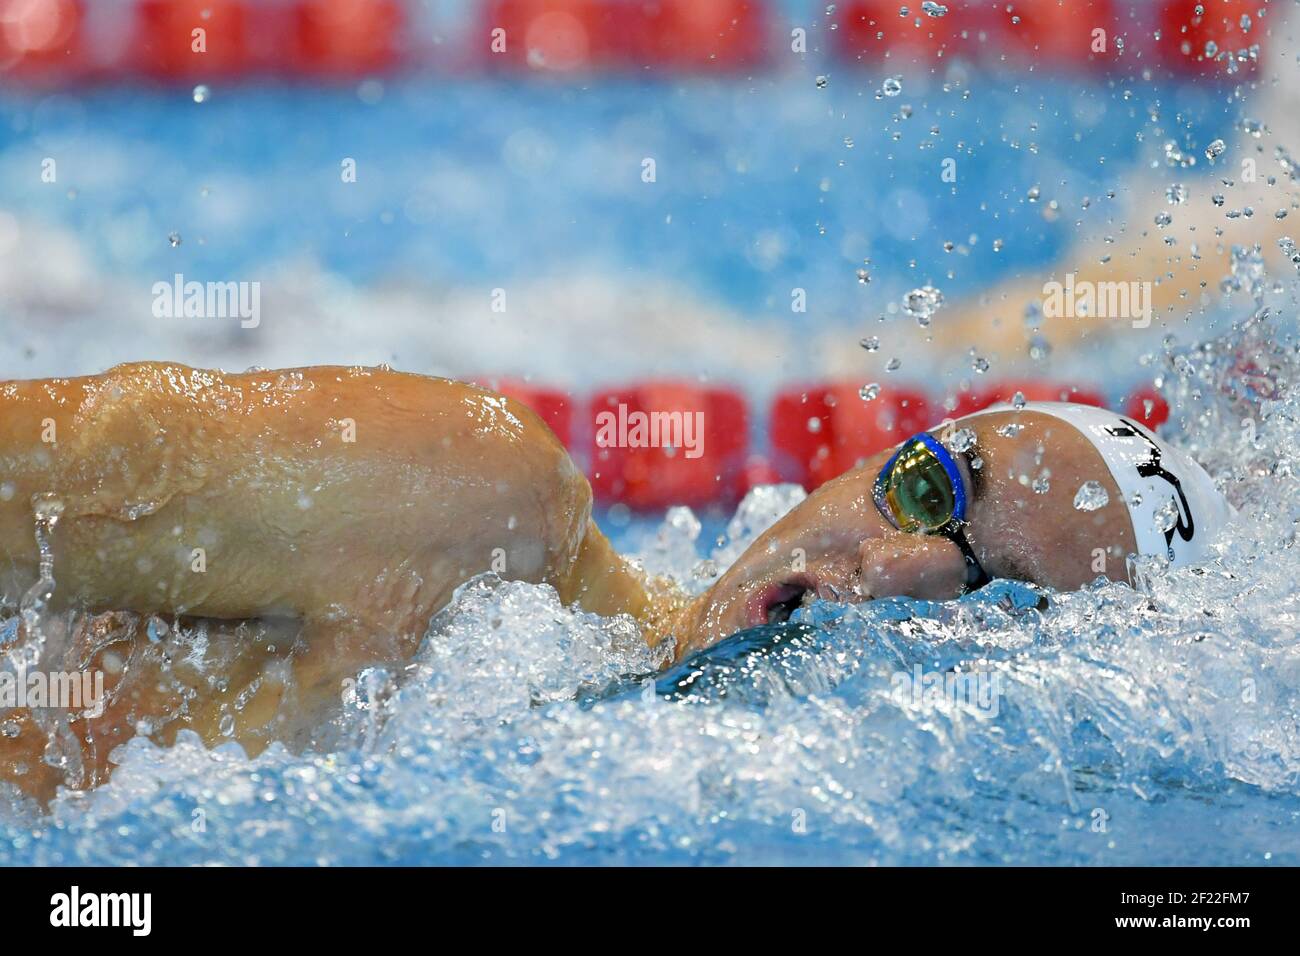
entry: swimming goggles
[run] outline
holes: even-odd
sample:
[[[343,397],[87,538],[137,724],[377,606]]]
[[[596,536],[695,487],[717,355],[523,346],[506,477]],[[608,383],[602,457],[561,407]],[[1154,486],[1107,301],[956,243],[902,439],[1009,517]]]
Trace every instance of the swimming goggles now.
[[[957,545],[967,566],[963,594],[978,589],[991,580],[977,559],[964,533],[967,510],[967,497],[963,478],[952,455],[933,436],[923,432],[907,440],[882,468],[874,483],[873,498],[882,515],[896,528],[903,532],[943,536]]]

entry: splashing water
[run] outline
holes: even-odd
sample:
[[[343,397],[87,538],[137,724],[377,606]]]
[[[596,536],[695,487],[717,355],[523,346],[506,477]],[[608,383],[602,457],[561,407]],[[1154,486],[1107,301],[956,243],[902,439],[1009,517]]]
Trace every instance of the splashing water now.
[[[475,578],[434,619],[413,663],[364,673],[330,752],[295,754],[277,743],[253,759],[232,742],[208,750],[189,732],[165,749],[139,736],[119,748],[112,780],[90,791],[62,791],[46,815],[12,796],[0,815],[4,863],[221,863],[734,862],[1167,864],[1300,863],[1300,621],[1297,472],[1300,460],[1300,362],[1293,328],[1262,308],[1226,339],[1170,353],[1160,382],[1178,415],[1167,436],[1201,458],[1241,511],[1204,567],[1173,571],[1139,561],[1136,589],[1102,581],[1073,594],[1002,581],[956,603],[885,600],[850,607],[816,604],[798,610],[791,625],[748,632],[663,675],[629,618],[604,619],[562,607],[550,588]],[[803,496],[799,488],[769,487],[751,492],[707,561],[726,567],[757,534]],[[674,512],[641,558],[700,591],[699,522],[683,509]]]
[[[1075,509],[1083,511],[1094,511],[1108,504],[1109,496],[1106,490],[1099,482],[1090,480],[1082,484],[1078,490],[1073,500],[1073,505]]]

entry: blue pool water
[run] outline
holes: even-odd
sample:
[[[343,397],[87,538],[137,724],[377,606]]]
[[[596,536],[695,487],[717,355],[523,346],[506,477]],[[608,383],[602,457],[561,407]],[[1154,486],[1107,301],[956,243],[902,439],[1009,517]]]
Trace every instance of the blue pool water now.
[[[0,94],[0,250],[28,263],[0,280],[0,361],[15,374],[64,374],[147,355],[231,367],[384,361],[406,370],[456,374],[513,373],[580,388],[652,373],[706,376],[764,394],[778,384],[860,366],[859,337],[900,325],[898,303],[905,291],[931,282],[953,303],[1004,276],[1042,268],[1079,233],[1104,234],[1129,206],[1125,181],[1169,139],[1197,154],[1212,137],[1230,135],[1240,107],[1219,88],[1075,76],[1053,83],[1033,75],[905,75],[900,96],[879,95],[885,69],[810,62],[750,79],[645,83],[610,77],[573,85],[423,77],[334,89],[216,85],[201,105],[183,88]],[[152,286],[179,273],[188,281],[259,281],[263,316],[256,330],[218,319],[158,319],[151,313]],[[908,353],[893,379],[917,385],[970,374],[968,362],[940,366],[929,345],[903,328],[885,345]],[[1129,355],[1108,368],[1104,386],[1120,392],[1144,375]],[[1080,374],[1080,356],[1059,355],[1032,368],[1035,374]],[[992,374],[1024,371],[1025,356],[995,355]],[[1203,164],[1177,174],[1191,183],[1209,178]],[[505,314],[488,309],[495,289],[506,292]],[[39,180],[46,159],[55,160],[56,183]],[[356,182],[343,182],[344,161],[355,160]],[[955,162],[956,183],[942,180],[944,160]],[[641,181],[646,159],[655,161],[655,182]],[[619,322],[621,337],[598,334]]]

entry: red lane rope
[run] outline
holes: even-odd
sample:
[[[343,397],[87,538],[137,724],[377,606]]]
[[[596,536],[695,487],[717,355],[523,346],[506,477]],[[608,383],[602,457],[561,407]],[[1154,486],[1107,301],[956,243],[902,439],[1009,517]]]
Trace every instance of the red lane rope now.
[[[761,0],[487,0],[442,17],[414,0],[102,0],[0,0],[0,74],[11,80],[60,84],[139,78],[178,82],[278,75],[318,81],[388,74],[398,69],[507,70],[519,75],[604,72],[745,74],[828,55],[842,62],[937,68],[956,59],[1022,70],[1127,70],[1157,66],[1191,77],[1222,76],[1254,65],[1266,23],[1258,20],[1259,0],[1170,0],[1148,5],[1128,5],[1116,0],[1040,0],[1005,5],[965,0],[901,4],[896,0],[846,0],[829,15],[820,0],[792,14]]]
[[[794,482],[810,490],[923,429],[1021,395],[1028,401],[1070,401],[1117,409],[1155,429],[1169,418],[1169,406],[1154,388],[1137,389],[1110,403],[1098,389],[1084,385],[1032,380],[1008,380],[954,396],[935,397],[913,388],[889,387],[865,401],[857,383],[837,382],[802,385],[782,389],[772,398],[763,419],[764,448],[753,448],[751,424],[758,421],[741,390],[679,381],[641,381],[584,397],[514,378],[479,377],[475,382],[526,404],[546,422],[586,470],[599,503],[619,503],[638,510],[655,510],[678,504],[697,506],[733,504],[757,483]]]

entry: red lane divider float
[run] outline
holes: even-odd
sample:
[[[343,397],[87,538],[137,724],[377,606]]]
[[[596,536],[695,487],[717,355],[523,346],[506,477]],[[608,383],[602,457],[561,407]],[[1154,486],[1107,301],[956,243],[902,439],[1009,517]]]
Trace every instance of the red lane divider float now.
[[[405,5],[399,0],[294,0],[286,5],[262,6],[242,0],[138,0],[136,32],[127,55],[129,67],[158,79],[190,81],[224,79],[256,73],[284,73],[322,79],[342,79],[388,72],[399,65],[399,40],[405,20]]]
[[[638,68],[648,62],[671,69],[690,70],[733,70],[757,66],[765,59],[767,48],[767,12],[763,0],[670,0],[662,4],[658,17],[650,18],[642,53],[631,65]],[[650,11],[655,6],[636,4]]]
[[[1170,408],[1167,401],[1154,388],[1143,388],[1135,391],[1129,396],[1124,404],[1124,410],[1127,415],[1150,429],[1154,430],[1167,421],[1170,415]]]
[[[488,44],[485,63],[498,58],[500,62],[558,73],[604,67],[624,40],[613,8],[590,0],[494,0],[486,5],[483,42]]]
[[[1266,21],[1260,21],[1259,15],[1266,5],[1264,0],[1169,0],[1161,5],[1158,27],[1161,58],[1166,65],[1180,72],[1196,76],[1223,75],[1228,71],[1225,59],[1261,43]],[[1238,67],[1247,68],[1254,66],[1254,60],[1248,59]]]
[[[239,0],[141,0],[137,5],[136,33],[128,55],[131,66],[159,79],[179,80],[218,79],[239,75],[254,69],[255,63],[248,46],[249,24],[249,7]]]
[[[643,70],[647,67],[690,70],[735,70],[759,63],[766,47],[765,7],[762,0],[661,0],[655,4],[629,0],[491,0],[485,7],[483,36],[485,62],[559,73],[593,70]]]
[[[26,79],[40,80],[80,73],[81,67],[77,54],[83,41],[84,8],[80,0],[0,0],[0,73],[8,73]]]
[[[974,0],[938,0],[947,12],[935,17],[920,3],[906,4],[907,16],[900,16],[900,4],[894,0],[852,0],[843,7],[838,33],[840,54],[854,58],[884,60],[902,65],[933,64],[957,58],[1022,66],[1033,63],[1050,69],[1070,68],[1113,60],[1117,54],[1114,41],[1124,27],[1113,0],[1063,0],[1026,4],[991,4]]]
[[[749,421],[746,401],[736,390],[674,382],[654,382],[597,394],[589,402],[591,481],[596,500],[606,503],[619,502],[637,509],[657,509],[669,504],[702,505],[738,500],[746,488],[746,471],[755,464],[749,460]]]
[[[293,7],[292,45],[288,65],[292,71],[309,75],[344,78],[389,71],[398,64],[398,42],[405,20],[404,5],[396,0],[298,0]]]
[[[774,469],[785,480],[800,483],[810,490],[909,436],[936,423],[936,411],[922,392],[899,388],[884,388],[873,400],[863,401],[857,385],[841,383],[783,390],[772,402],[769,424]]]

